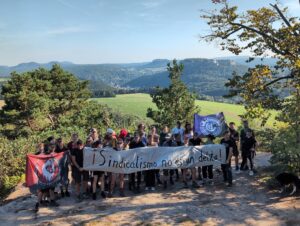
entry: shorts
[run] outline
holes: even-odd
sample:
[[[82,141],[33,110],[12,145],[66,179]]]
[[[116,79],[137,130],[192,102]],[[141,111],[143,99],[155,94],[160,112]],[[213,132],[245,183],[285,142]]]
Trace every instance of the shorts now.
[[[54,191],[55,189],[55,187],[49,187],[47,188],[41,189],[42,194],[43,193],[47,193],[51,190]]]
[[[92,171],[94,177],[95,176],[102,177],[100,176],[104,175],[104,171]]]
[[[239,152],[237,148],[235,149],[233,149],[233,156],[237,157],[238,155],[239,157]]]
[[[89,179],[89,173],[88,171],[84,171],[80,172],[79,169],[75,168],[74,169],[73,174],[75,182],[76,183],[78,184],[82,182],[83,181],[88,181]]]

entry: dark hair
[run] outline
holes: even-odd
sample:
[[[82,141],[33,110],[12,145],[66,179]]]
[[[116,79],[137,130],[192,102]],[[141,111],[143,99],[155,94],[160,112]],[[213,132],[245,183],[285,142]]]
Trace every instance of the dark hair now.
[[[51,136],[47,138],[48,143],[49,142],[54,139],[55,139],[54,136]]]
[[[214,140],[215,138],[215,136],[211,134],[210,134],[205,137],[211,139],[209,140]]]
[[[227,129],[223,134],[223,136],[230,133]]]
[[[83,141],[79,139],[77,142],[77,145],[83,145]]]
[[[234,122],[230,122],[229,125],[235,125],[235,123]]]
[[[98,140],[93,143],[93,147],[96,147],[100,145],[102,143],[100,142],[102,141]]]

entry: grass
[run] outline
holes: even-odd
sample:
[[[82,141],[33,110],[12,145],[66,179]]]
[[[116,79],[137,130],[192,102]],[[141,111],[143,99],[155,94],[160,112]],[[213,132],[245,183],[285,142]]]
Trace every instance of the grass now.
[[[106,104],[113,109],[122,113],[127,114],[134,115],[138,116],[148,122],[154,122],[146,117],[147,109],[150,107],[155,109],[157,107],[152,102],[150,95],[146,94],[124,94],[122,95],[118,95],[112,98],[96,98],[92,99],[104,104]],[[227,122],[231,122],[231,121],[235,122],[238,127],[241,123],[239,115],[243,114],[245,111],[244,107],[241,105],[204,101],[197,100],[196,103],[201,109],[200,115],[214,114],[219,112],[223,112],[225,114],[225,118]],[[273,123],[275,122],[275,114],[274,112],[271,118],[266,125],[269,127],[273,127]],[[0,99],[0,109],[4,105],[4,101]]]
[[[5,77],[0,77],[0,82],[4,82],[9,80],[11,78]]]
[[[93,99],[101,103],[106,104],[113,109],[122,112],[126,114],[136,115],[142,118],[146,118],[147,108],[151,107],[152,108],[157,108],[152,102],[150,95],[146,94],[124,94],[122,95],[118,95],[112,98],[95,98]],[[204,101],[197,100],[196,103],[201,109],[200,115],[204,115],[213,114],[220,112],[224,112],[227,123],[232,121],[235,122],[238,127],[241,121],[239,115],[243,114],[245,111],[244,107],[241,105]],[[274,116],[269,121],[267,125],[271,127],[275,121]]]

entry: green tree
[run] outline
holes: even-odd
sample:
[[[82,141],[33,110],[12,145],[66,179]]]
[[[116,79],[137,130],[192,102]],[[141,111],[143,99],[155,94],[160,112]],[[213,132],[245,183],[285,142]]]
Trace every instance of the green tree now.
[[[156,104],[158,110],[156,110],[149,108],[147,114],[147,116],[153,119],[153,120],[161,125],[165,125],[174,126],[177,120],[184,121],[191,121],[193,117],[193,114],[198,112],[199,108],[195,104],[195,94],[190,93],[188,89],[181,79],[182,73],[184,67],[183,64],[178,64],[174,58],[172,65],[170,63],[166,66],[169,73],[169,78],[171,83],[169,87],[164,89],[157,87],[153,94],[150,94],[152,98],[152,102]]]
[[[90,97],[90,93],[87,87],[88,83],[85,81],[80,81],[73,75],[65,71],[58,65],[54,65],[50,71],[42,68],[33,71],[20,74],[13,72],[9,81],[3,85],[2,92],[4,98],[5,104],[0,112],[2,131],[6,136],[13,138],[22,135],[26,136],[35,132],[39,132],[50,128],[54,129],[58,127],[59,123],[60,117],[70,115],[82,107],[80,106]]]
[[[250,69],[243,75],[234,74],[233,78],[225,85],[230,88],[229,97],[238,95],[242,98],[247,111],[246,117],[255,118],[262,118],[263,125],[270,115],[268,109],[283,110],[285,115],[290,116],[283,121],[287,122],[295,131],[300,131],[300,117],[292,113],[299,112],[300,105],[298,96],[300,89],[300,23],[299,18],[287,16],[288,8],[282,9],[276,4],[242,13],[237,12],[238,6],[230,7],[226,0],[214,1],[223,5],[219,12],[213,12],[203,13],[202,16],[207,22],[211,29],[211,33],[200,38],[209,42],[218,40],[223,50],[228,50],[237,55],[246,50],[251,51],[253,56],[265,58],[264,57],[270,56],[278,59],[275,68],[262,64]],[[283,98],[282,93],[287,93],[292,99]],[[300,145],[300,134],[298,134],[296,139]],[[250,61],[254,58],[249,58]],[[296,104],[295,107],[290,107]]]
[[[218,40],[223,50],[228,50],[237,55],[246,50],[251,51],[253,56],[262,57],[262,64],[256,66],[248,69],[247,73],[241,75],[234,73],[232,79],[230,79],[226,85],[230,89],[227,97],[240,96],[244,104],[247,111],[244,117],[262,119],[263,126],[270,116],[269,110],[277,110],[279,113],[276,119],[285,123],[285,128],[279,127],[277,131],[272,131],[273,136],[269,147],[273,154],[272,160],[274,164],[282,166],[294,171],[300,171],[300,60],[300,22],[299,17],[288,17],[288,8],[282,8],[276,4],[272,4],[268,7],[252,10],[242,13],[237,12],[238,6],[230,7],[226,0],[213,0],[214,3],[223,5],[220,11],[210,12],[203,13],[202,17],[206,20],[212,31],[209,35],[201,37],[209,42]],[[273,57],[277,59],[276,65],[272,67],[263,64],[263,58],[269,56]],[[254,58],[249,58],[250,62]]]

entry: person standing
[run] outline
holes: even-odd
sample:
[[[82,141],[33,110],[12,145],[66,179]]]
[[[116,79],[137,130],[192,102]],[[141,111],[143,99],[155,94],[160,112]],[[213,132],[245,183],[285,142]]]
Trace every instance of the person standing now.
[[[119,177],[119,183],[120,195],[121,197],[125,197],[124,188],[124,174],[120,173],[121,174],[113,173],[112,174],[110,186],[110,190],[108,196],[109,198],[113,197],[114,188],[116,184],[116,178]],[[124,142],[122,138],[123,137],[118,137],[117,140],[117,147],[114,149],[117,151],[121,151],[125,150],[124,147]]]
[[[193,136],[189,141],[190,145],[193,146],[200,146],[202,142],[202,141],[197,132],[194,132]],[[198,168],[198,180],[202,181],[202,168],[200,165]]]
[[[96,200],[97,196],[96,193],[98,181],[100,180],[100,187],[101,191],[100,193],[102,197],[102,198],[106,198],[105,187],[104,172],[102,171],[92,171],[92,176],[93,174],[92,181],[92,199],[95,200]],[[94,150],[95,152],[97,148],[102,148],[102,145],[100,140],[98,140],[94,142],[92,148],[93,146]]]
[[[200,187],[196,181],[196,168],[194,167],[190,168],[183,168],[182,171],[182,176],[183,180],[184,188],[188,188],[187,177],[186,179],[187,175],[186,177],[187,173],[187,170],[191,169],[192,179],[192,187],[194,188],[198,188]],[[189,137],[190,136],[186,135],[184,137],[184,146],[188,147],[190,143],[189,142]]]
[[[169,177],[169,179],[170,185],[174,185],[173,177],[175,170],[173,169],[164,169],[163,172],[163,185],[165,190],[167,187],[168,175]],[[165,142],[161,145],[164,147],[176,147],[177,145],[175,141],[174,142],[173,137],[169,132],[165,137]]]
[[[69,172],[70,154],[68,148],[65,146],[63,141],[62,138],[59,138],[55,141],[57,142],[56,146],[55,153],[59,153],[63,152],[67,153],[67,158],[65,168],[64,175],[66,183],[65,185],[61,185],[60,189],[61,191],[61,197],[70,197],[70,194],[68,190],[69,182],[68,176]]]
[[[224,132],[224,136],[220,143],[221,144],[225,146],[226,150],[226,163],[220,165],[222,169],[224,181],[225,182],[229,183],[226,185],[230,187],[232,186],[232,177],[231,164],[231,160],[233,152],[234,142],[230,139],[230,135],[229,131]]]
[[[253,135],[252,131],[250,130],[249,129],[246,133],[246,137],[244,138],[243,149],[244,152],[242,161],[241,166],[241,168],[243,168],[247,161],[248,158],[250,163],[250,168],[249,175],[252,176],[254,175],[253,168],[253,159],[255,154],[255,150],[257,142]]]
[[[137,132],[139,133],[140,139],[144,145],[145,147],[147,144],[147,138],[145,130],[145,125],[142,123],[138,125]]]
[[[76,187],[76,193],[78,201],[81,201],[84,196],[85,199],[87,196],[87,187],[89,178],[89,174],[88,171],[84,171],[83,166],[83,155],[84,145],[82,141],[78,139],[77,143],[77,147],[71,152],[71,156],[72,162],[74,166],[74,176]],[[83,196],[81,194],[81,184],[84,192]]]
[[[213,165],[202,166],[203,183],[206,184],[207,180],[210,185],[213,185]],[[206,140],[205,145],[214,144],[214,139],[216,138],[212,135],[208,135]]]
[[[155,178],[156,170],[146,170],[145,173],[145,190],[148,191],[148,190],[155,191]],[[158,143],[155,139],[155,136],[151,134],[149,136],[148,134],[147,141],[148,147],[158,147]]]
[[[163,146],[164,142],[167,140],[166,137],[169,133],[169,129],[168,126],[164,126],[161,133],[160,132],[159,142],[160,140],[159,145],[162,146]]]
[[[177,134],[181,135],[180,136],[180,140],[183,144],[184,134],[184,128],[181,127],[181,123],[182,122],[178,121],[177,120],[176,127],[175,126],[172,130],[172,135],[175,136]]]
[[[237,143],[239,142],[239,134],[236,130],[235,127],[235,123],[230,121],[229,126],[230,137],[233,142],[234,145],[233,150],[233,155],[235,158],[235,168],[236,172],[239,172],[239,152]]]
[[[39,189],[37,193],[38,198],[38,202],[36,203],[34,211],[37,212],[39,211],[39,207],[42,202],[43,198],[47,196],[49,193],[50,199],[50,206],[57,207],[60,205],[55,201],[55,192],[54,194],[55,187],[50,186],[42,189]],[[48,146],[46,151],[44,148],[44,144],[40,143],[38,147],[38,151],[37,151],[36,155],[50,155],[55,152],[56,145],[52,143],[51,142]]]
[[[247,159],[247,156],[244,155],[246,155],[245,144],[244,146],[247,131],[252,131],[252,134],[254,138],[254,133],[252,129],[250,127],[249,129],[249,124],[247,120],[244,120],[243,123],[243,128],[240,132],[240,149],[242,153],[241,152],[242,158],[243,159]],[[241,170],[248,170],[249,168],[247,164],[247,160],[246,163],[243,165],[244,166],[239,169]]]
[[[130,175],[129,190],[132,190],[136,192],[136,193],[140,193],[140,188],[142,172],[140,171],[136,173],[131,173]],[[133,140],[130,142],[129,147],[131,149],[145,147],[145,144],[143,143],[139,132],[136,132],[135,131]],[[136,175],[137,177],[137,185],[136,182]]]

